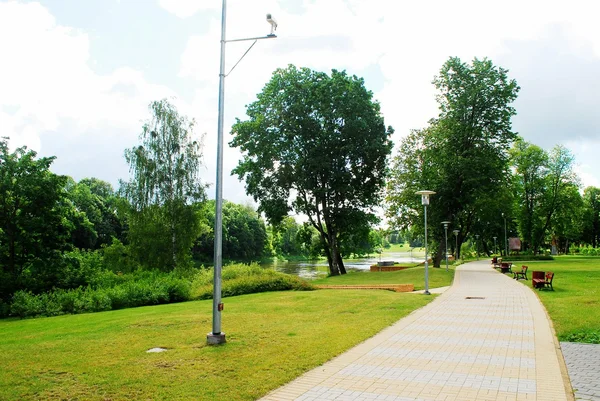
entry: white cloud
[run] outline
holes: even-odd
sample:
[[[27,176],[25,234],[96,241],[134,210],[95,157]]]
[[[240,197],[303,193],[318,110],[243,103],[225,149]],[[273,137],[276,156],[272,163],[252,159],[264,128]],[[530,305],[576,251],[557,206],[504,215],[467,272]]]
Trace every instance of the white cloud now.
[[[9,2],[0,4],[0,52],[5,60],[12,61],[0,63],[0,123],[1,135],[11,136],[11,147],[25,145],[44,154],[45,148],[62,150],[56,164],[75,169],[61,172],[77,176],[82,170],[72,165],[75,153],[80,162],[96,156],[93,149],[72,149],[67,146],[71,143],[89,144],[94,140],[81,140],[87,136],[98,135],[98,128],[103,126],[103,140],[113,145],[112,154],[105,155],[108,163],[124,164],[122,156],[123,149],[134,141],[140,128],[140,120],[147,118],[147,105],[152,100],[176,95],[173,91],[163,86],[149,84],[141,72],[127,67],[120,68],[107,75],[98,75],[89,66],[89,38],[86,33],[72,28],[58,25],[47,9],[38,3],[27,3]],[[118,177],[103,176],[102,168],[97,167],[97,176],[115,183]],[[87,174],[94,174],[94,165],[84,169]],[[17,110],[12,113],[2,112],[6,108]]]
[[[210,1],[206,0],[159,0],[158,4],[167,11],[182,19],[190,17],[200,11],[211,10],[215,10],[219,9],[220,2],[213,0]]]

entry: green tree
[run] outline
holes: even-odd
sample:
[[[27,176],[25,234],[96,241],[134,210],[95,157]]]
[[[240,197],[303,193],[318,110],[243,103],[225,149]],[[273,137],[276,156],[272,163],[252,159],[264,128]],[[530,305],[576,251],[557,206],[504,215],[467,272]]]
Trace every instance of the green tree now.
[[[231,202],[224,201],[222,210],[223,216],[223,257],[228,260],[243,261],[256,261],[262,259],[267,241],[267,230],[264,222],[257,212],[249,205],[242,205]],[[197,238],[194,248],[197,259],[213,262],[215,204],[213,199],[205,203],[202,209],[204,232]]]
[[[594,187],[587,187],[584,191],[583,197],[584,201],[584,227],[583,240],[595,248],[598,247],[600,243],[600,188]]]
[[[67,177],[54,174],[48,170],[55,157],[36,158],[36,152],[29,150],[25,147],[18,148],[11,154],[8,147],[8,138],[3,138],[0,143],[0,299],[5,299],[16,290],[25,288],[35,291],[41,291],[50,288],[58,283],[62,264],[61,253],[69,248],[68,242],[71,226],[66,216],[66,193],[65,188]]]
[[[301,251],[299,242],[297,237],[300,226],[293,217],[289,216],[282,219],[282,221],[277,225],[273,226],[273,244],[277,255],[300,255]]]
[[[121,183],[121,191],[131,205],[128,236],[132,252],[145,267],[169,270],[188,262],[192,245],[200,230],[198,211],[194,204],[205,199],[205,186],[200,182],[199,169],[201,165],[202,149],[201,142],[193,139],[195,122],[180,115],[174,106],[165,99],[150,103],[149,108],[152,114],[152,119],[144,124],[140,135],[141,145],[125,151],[125,157],[130,167],[131,181]]]
[[[422,230],[423,208],[415,192],[424,189],[437,191],[428,207],[430,235],[440,245],[433,261],[438,267],[443,254],[443,228],[439,223],[444,220],[451,220],[453,229],[459,229],[458,241],[459,247],[470,234],[477,234],[473,228],[485,221],[497,222],[502,210],[508,210],[506,199],[510,199],[508,161],[508,149],[517,136],[512,130],[511,117],[517,113],[511,105],[516,98],[519,88],[515,80],[509,79],[506,69],[496,67],[489,59],[475,60],[469,65],[454,56],[445,63],[433,81],[438,92],[439,116],[431,121],[426,128],[412,131],[401,143],[398,155],[394,159],[391,178],[388,185],[387,216],[396,227],[405,229],[412,226]]]
[[[71,187],[69,191],[71,199],[78,210],[84,212],[93,227],[96,234],[96,239],[90,248],[98,249],[105,245],[111,245],[113,237],[123,241],[124,222],[119,211],[118,203],[119,201],[110,183],[94,178],[86,178],[81,180],[76,184]]]
[[[345,273],[340,247],[344,235],[357,228],[357,224],[371,223],[374,219],[371,208],[379,203],[386,173],[387,158],[393,146],[389,138],[394,130],[385,127],[379,104],[372,99],[372,93],[365,88],[363,79],[333,70],[330,77],[325,73],[290,66],[286,69],[277,69],[256,100],[247,109],[248,121],[237,121],[232,130],[234,137],[230,145],[240,148],[243,158],[233,172],[246,181],[246,190],[259,204],[259,211],[264,212],[270,224],[277,224],[291,211],[308,216],[309,222],[319,233],[328,262],[331,276]]]
[[[514,168],[514,179],[517,201],[515,205],[518,226],[524,249],[536,249],[539,245],[538,240],[541,233],[541,228],[539,223],[541,219],[542,209],[546,187],[548,171],[548,155],[544,150],[537,146],[519,139],[514,145],[510,152],[512,164]]]

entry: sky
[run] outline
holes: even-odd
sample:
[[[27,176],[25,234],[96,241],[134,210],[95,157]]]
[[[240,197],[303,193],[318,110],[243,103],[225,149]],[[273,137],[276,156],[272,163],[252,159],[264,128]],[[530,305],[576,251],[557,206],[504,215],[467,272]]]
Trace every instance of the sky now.
[[[278,23],[277,38],[259,41],[225,81],[225,143],[231,141],[229,130],[236,118],[245,119],[245,105],[253,102],[275,69],[291,64],[328,72],[335,68],[361,77],[380,103],[385,122],[396,130],[392,139],[396,144],[413,129],[422,128],[438,114],[432,80],[448,57],[458,56],[465,62],[486,57],[507,70],[522,89],[514,105],[518,113],[513,119],[513,129],[526,140],[548,150],[561,143],[573,152],[582,186],[600,186],[600,25],[597,21],[600,5],[597,1],[507,0],[500,2],[469,0],[388,1],[384,0],[228,0],[227,5],[227,39],[262,36],[271,32],[264,15],[271,13]],[[168,97],[181,113],[197,121],[196,139],[204,138],[202,181],[211,184],[208,195],[213,198],[215,183],[220,24],[222,4],[220,0],[78,0],[10,1],[0,0],[0,136],[10,137],[10,148],[26,145],[42,156],[57,156],[51,170],[75,178],[96,177],[109,182],[117,189],[119,180],[129,180],[129,171],[123,155],[125,149],[139,144],[142,123],[150,118],[149,102]],[[240,158],[238,150],[224,147],[224,198],[239,203],[250,202],[242,182],[230,174]],[[252,42],[227,43],[225,68],[229,70]]]

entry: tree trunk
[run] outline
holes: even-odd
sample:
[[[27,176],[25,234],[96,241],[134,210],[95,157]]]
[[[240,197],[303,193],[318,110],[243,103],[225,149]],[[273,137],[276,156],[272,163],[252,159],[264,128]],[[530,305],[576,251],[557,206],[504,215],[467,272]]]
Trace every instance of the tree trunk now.
[[[338,247],[335,253],[339,270],[341,274],[345,274],[347,273],[343,262],[341,254]]]
[[[444,243],[440,242],[436,251],[432,258],[433,260],[433,267],[440,268],[442,259],[444,259],[444,255],[445,247]]]

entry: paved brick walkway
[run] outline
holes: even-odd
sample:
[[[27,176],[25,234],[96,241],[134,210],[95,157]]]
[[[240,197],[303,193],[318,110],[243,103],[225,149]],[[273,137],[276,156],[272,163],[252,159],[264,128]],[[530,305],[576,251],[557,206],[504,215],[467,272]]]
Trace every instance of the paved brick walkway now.
[[[564,342],[560,342],[561,346],[571,381],[572,386],[575,391],[575,398],[579,400],[596,401],[600,401],[600,344],[587,344]]]
[[[453,286],[432,302],[345,353],[269,394],[262,400],[269,401],[302,400],[381,400],[398,401],[439,400],[443,401],[510,400],[560,401],[572,399],[567,393],[561,365],[562,358],[544,310],[535,294],[523,284],[493,270],[486,260],[458,266]]]

